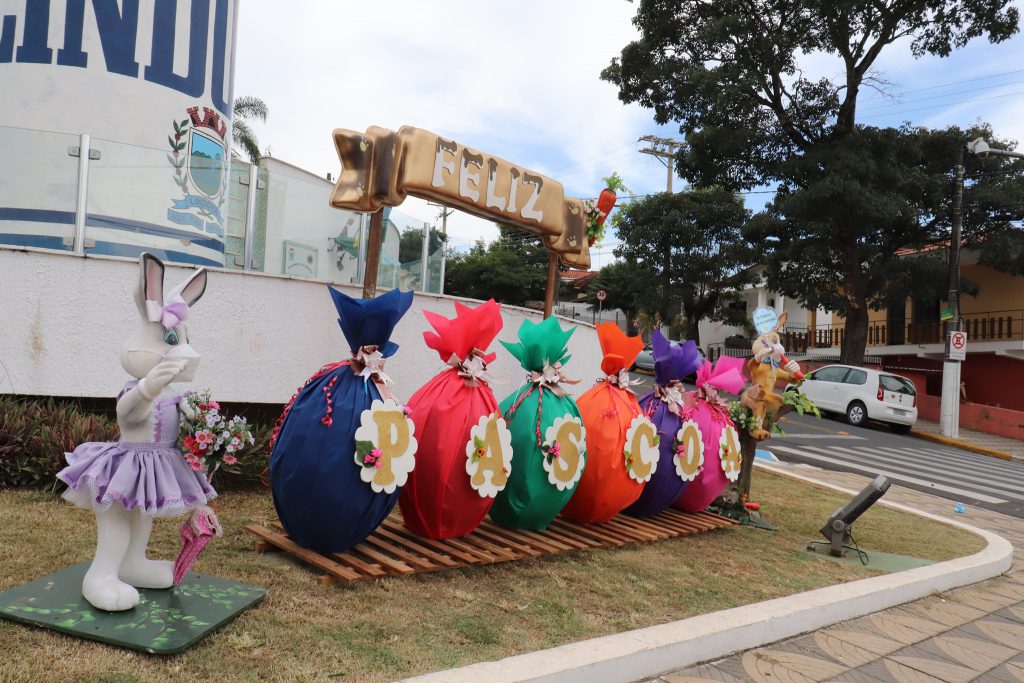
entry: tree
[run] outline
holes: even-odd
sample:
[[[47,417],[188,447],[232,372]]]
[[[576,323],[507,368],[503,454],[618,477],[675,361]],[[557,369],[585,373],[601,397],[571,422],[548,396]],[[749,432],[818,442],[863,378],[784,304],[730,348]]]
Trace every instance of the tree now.
[[[820,181],[814,167],[832,160],[828,181],[805,196],[807,204],[814,194],[856,194],[865,175],[861,163],[882,167],[884,159],[869,156],[883,141],[857,124],[857,104],[862,88],[883,85],[870,71],[882,52],[898,41],[909,46],[913,55],[945,55],[984,34],[992,42],[1004,41],[1018,31],[1018,11],[1009,0],[839,0],[724,0],[708,3],[696,0],[641,0],[634,22],[641,33],[601,75],[619,87],[621,100],[653,108],[657,122],[677,121],[687,141],[678,154],[679,175],[699,185],[717,184],[734,191],[771,183],[781,183],[774,213],[779,214],[784,203],[791,212],[801,200],[795,190]],[[813,279],[841,282],[846,325],[842,359],[855,364],[863,359],[870,288],[863,284],[862,244],[880,232],[876,225],[861,223],[865,212],[852,216],[835,207],[816,207],[817,238],[806,260]],[[822,71],[842,73],[838,79],[806,77],[799,61],[812,54],[833,56],[838,62]],[[905,225],[897,202],[884,202],[877,209],[882,225]],[[887,244],[899,250],[920,233],[915,227],[906,236],[886,236]],[[859,142],[845,140],[866,134],[872,139]],[[833,161],[829,152],[840,154],[842,161]]]
[[[699,323],[703,320],[735,322],[739,312],[733,304],[739,299],[738,290],[754,280],[747,269],[756,263],[757,254],[742,236],[742,229],[750,214],[736,194],[720,188],[703,188],[673,194],[661,193],[628,203],[617,212],[615,227],[622,244],[615,249],[615,255],[652,273],[643,308],[659,313],[664,321],[671,321],[681,309],[686,323],[686,337],[699,343]]]
[[[655,273],[649,269],[628,261],[616,261],[602,268],[588,287],[588,299],[595,303],[597,290],[604,290],[608,296],[603,303],[604,310],[621,309],[625,313],[628,324],[631,328],[635,314],[650,308],[653,303],[650,294],[655,283]],[[592,303],[591,308],[596,309],[598,304]]]
[[[251,126],[252,122],[256,121],[265,122],[268,115],[268,107],[261,99],[251,96],[240,96],[234,100],[232,116],[232,147],[243,156],[247,157],[254,164],[258,163],[261,155],[257,138]]]
[[[926,249],[947,243],[952,223],[952,179],[959,144],[987,128],[965,131],[954,128],[936,131],[920,128],[881,129],[861,126],[854,135],[835,138],[781,164],[788,181],[781,185],[774,201],[748,225],[747,236],[764,248],[770,287],[811,307],[821,306],[846,317],[844,362],[860,363],[866,341],[868,310],[903,305],[908,297],[935,300],[947,297],[948,283],[945,252]],[[965,163],[970,181],[965,187],[963,243],[967,248],[1020,233],[1012,224],[1021,217],[1021,172],[1005,162],[966,158]],[[850,232],[837,238],[836,225],[845,226]],[[965,282],[962,289],[971,292],[972,284]]]
[[[547,252],[535,237],[522,234],[500,225],[500,237],[489,245],[480,240],[466,253],[454,253],[449,256],[446,267],[445,292],[452,295],[484,300],[492,298],[501,303],[520,306],[529,301],[543,300],[546,287]]]
[[[404,264],[422,260],[423,229],[407,228],[400,234],[399,255],[399,261]],[[430,235],[428,253],[433,254],[444,247],[446,237],[432,228]]]

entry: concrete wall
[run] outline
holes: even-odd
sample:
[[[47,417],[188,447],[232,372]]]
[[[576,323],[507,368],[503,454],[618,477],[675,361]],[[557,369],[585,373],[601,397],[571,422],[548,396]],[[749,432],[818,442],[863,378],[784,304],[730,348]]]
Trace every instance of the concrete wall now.
[[[131,295],[139,274],[137,261],[0,247],[0,393],[86,397],[114,397],[128,378],[119,363],[119,350],[140,319]],[[305,380],[323,364],[348,358],[349,352],[324,282],[216,269],[210,275],[207,294],[194,308],[188,324],[190,341],[203,357],[193,388],[209,388],[218,399],[232,402],[285,403]],[[412,307],[398,326],[392,339],[403,347],[388,362],[387,372],[396,381],[396,394],[404,400],[444,367],[437,355],[425,346],[421,334],[429,328],[421,312],[429,309],[447,316],[454,315],[453,297],[417,293]],[[566,368],[570,377],[584,380],[567,390],[576,397],[591,386],[599,373],[601,355],[595,328],[578,322],[569,346],[573,357]],[[496,341],[491,348],[499,354],[490,371],[499,400],[516,389],[524,377],[515,359]],[[512,342],[523,319],[541,320],[539,312],[504,307],[505,326],[498,339]],[[167,284],[174,284],[186,278],[189,268],[167,265]],[[338,285],[342,291],[359,297],[360,287]]]

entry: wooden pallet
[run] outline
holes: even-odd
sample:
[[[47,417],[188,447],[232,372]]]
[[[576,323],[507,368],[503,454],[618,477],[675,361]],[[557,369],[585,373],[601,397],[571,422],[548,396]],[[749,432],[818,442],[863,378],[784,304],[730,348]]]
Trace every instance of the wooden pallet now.
[[[560,517],[555,519],[545,531],[509,530],[499,526],[487,519],[471,534],[456,539],[438,540],[419,537],[404,527],[398,514],[392,514],[364,542],[345,552],[323,554],[299,546],[290,539],[279,522],[274,522],[269,529],[260,525],[250,525],[245,528],[260,538],[255,543],[257,551],[283,550],[319,570],[321,583],[348,583],[373,580],[388,576],[398,576],[540,557],[596,548],[616,547],[689,535],[737,525],[735,520],[707,512],[692,514],[670,509],[651,517],[638,518],[622,515],[600,525],[582,525]]]

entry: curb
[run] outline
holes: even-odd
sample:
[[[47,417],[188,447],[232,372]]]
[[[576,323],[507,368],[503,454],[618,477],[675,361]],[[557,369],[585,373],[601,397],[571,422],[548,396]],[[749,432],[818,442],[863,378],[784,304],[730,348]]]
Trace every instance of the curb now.
[[[987,540],[986,548],[972,555],[887,575],[876,576],[659,625],[591,639],[490,662],[484,662],[406,679],[407,683],[514,683],[527,681],[549,683],[626,683],[647,679],[700,662],[709,661],[879,611],[931,595],[998,576],[1012,567],[1013,546],[1000,536],[967,524],[882,500],[879,504],[971,531]],[[759,466],[775,473],[851,496],[858,493],[758,462]]]
[[[935,434],[915,430],[911,430],[910,435],[920,439],[937,443],[1007,461],[1022,460],[1014,455],[997,450],[975,445],[968,442]]]

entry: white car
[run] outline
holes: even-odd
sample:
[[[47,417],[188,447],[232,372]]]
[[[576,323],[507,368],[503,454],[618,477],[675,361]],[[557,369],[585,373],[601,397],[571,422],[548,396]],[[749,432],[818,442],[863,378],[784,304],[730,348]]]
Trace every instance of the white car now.
[[[819,368],[808,374],[800,388],[822,411],[844,414],[851,425],[862,426],[870,419],[888,423],[896,433],[908,433],[916,422],[918,414],[916,403],[916,388],[910,379],[890,373],[866,368],[844,365],[830,365]]]

